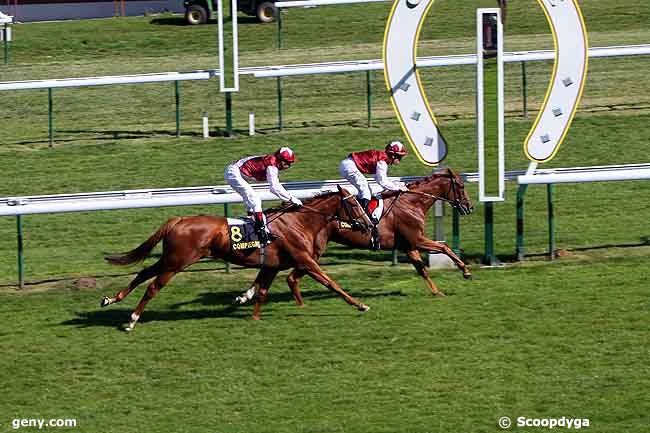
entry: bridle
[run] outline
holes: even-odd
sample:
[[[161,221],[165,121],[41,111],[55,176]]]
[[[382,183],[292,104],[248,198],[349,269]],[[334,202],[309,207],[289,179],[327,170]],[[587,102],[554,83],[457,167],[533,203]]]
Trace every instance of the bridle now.
[[[467,208],[461,201],[459,192],[460,186],[457,182],[454,175],[452,173],[448,173],[447,176],[450,180],[450,186],[446,197],[436,195],[418,191],[403,191],[403,193],[407,193],[419,195],[436,200],[438,200],[449,203],[454,209],[458,210],[461,214],[466,215],[470,213],[470,209]],[[450,198],[447,197],[454,197]]]

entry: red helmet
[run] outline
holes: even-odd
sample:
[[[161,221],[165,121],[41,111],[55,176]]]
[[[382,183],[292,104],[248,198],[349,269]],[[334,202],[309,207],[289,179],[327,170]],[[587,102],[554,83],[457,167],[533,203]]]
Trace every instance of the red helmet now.
[[[294,163],[296,159],[293,150],[288,147],[282,147],[276,151],[275,155],[277,158],[290,164]]]
[[[401,142],[397,141],[392,141],[392,142],[387,145],[386,144],[385,150],[387,154],[392,154],[400,156],[404,156],[407,155],[407,151],[405,147]]]

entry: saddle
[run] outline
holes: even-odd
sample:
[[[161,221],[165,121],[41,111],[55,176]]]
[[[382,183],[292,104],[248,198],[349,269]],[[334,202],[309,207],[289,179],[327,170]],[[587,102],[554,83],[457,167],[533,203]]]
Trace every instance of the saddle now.
[[[253,219],[249,217],[243,217],[241,218],[227,218],[231,251],[238,251],[252,249],[257,249],[261,247],[261,243],[258,237],[255,227],[255,223]]]

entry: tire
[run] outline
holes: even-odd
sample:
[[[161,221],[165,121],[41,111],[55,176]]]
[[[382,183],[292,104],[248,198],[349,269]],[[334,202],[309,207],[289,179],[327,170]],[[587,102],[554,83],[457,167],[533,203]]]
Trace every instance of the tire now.
[[[273,2],[269,1],[263,1],[257,5],[255,14],[258,20],[263,23],[270,23],[275,21],[278,13],[278,9]]]
[[[185,20],[187,24],[192,25],[206,24],[208,18],[206,9],[202,5],[195,4],[188,7],[185,14]]]

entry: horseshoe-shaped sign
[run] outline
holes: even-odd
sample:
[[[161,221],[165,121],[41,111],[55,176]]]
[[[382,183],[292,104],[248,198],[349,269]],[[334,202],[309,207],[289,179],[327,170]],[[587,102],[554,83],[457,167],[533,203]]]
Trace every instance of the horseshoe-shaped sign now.
[[[391,102],[409,142],[419,160],[426,165],[434,166],[444,159],[447,153],[447,145],[438,128],[436,120],[426,99],[416,65],[417,44],[424,19],[435,0],[396,0],[392,8],[385,31],[383,51],[384,67],[386,84],[391,96]]]
[[[417,45],[423,22],[434,0],[395,0],[385,29],[383,52],[385,79],[391,98],[391,102],[403,129],[418,159],[426,165],[436,165],[447,156],[447,144],[439,130],[438,125],[426,98],[416,66]],[[536,162],[547,162],[555,156],[570,126],[582,95],[587,71],[588,47],[586,27],[577,0],[537,0],[544,12],[552,32],[556,54],[552,76],[542,108],[526,139],[524,151],[528,158]]]
[[[552,31],[556,55],[552,76],[543,105],[526,139],[524,150],[528,158],[535,162],[545,162],[550,160],[554,157],[566,135],[574,116],[583,91],[587,71],[588,55],[588,47],[586,27],[577,0],[537,0],[543,9]]]

